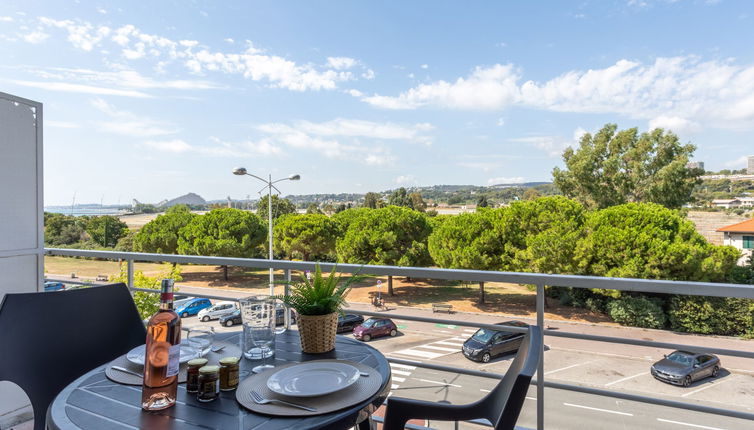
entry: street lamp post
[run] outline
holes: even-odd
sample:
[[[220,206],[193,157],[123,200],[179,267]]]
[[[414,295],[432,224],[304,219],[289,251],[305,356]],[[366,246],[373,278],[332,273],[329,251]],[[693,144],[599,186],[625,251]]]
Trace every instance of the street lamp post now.
[[[267,180],[253,174],[248,173],[245,167],[239,167],[234,169],[232,174],[242,176],[244,175],[253,177],[261,181],[266,184],[259,192],[260,194],[266,187],[268,190],[268,249],[269,251],[268,256],[270,261],[274,260],[273,251],[273,228],[272,205],[272,191],[273,187],[280,195],[280,191],[274,185],[275,183],[287,180],[291,180],[293,181],[300,180],[300,175],[296,174],[290,175],[288,177],[279,179],[273,181],[271,174],[269,176]],[[269,281],[270,295],[274,295],[274,271],[271,266],[269,269]]]

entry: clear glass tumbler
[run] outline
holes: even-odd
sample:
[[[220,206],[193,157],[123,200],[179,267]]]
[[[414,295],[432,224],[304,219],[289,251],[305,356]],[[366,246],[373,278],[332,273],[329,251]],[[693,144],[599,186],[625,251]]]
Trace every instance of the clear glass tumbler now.
[[[253,296],[239,300],[243,327],[242,348],[244,356],[251,360],[261,360],[274,357],[275,349],[275,335],[284,332],[289,314],[285,305],[277,307],[275,298],[271,296]],[[276,327],[279,322],[282,324],[281,328]]]
[[[196,352],[196,356],[199,357],[205,356],[211,349],[214,339],[214,329],[209,326],[194,326],[187,329],[187,341],[190,347]]]

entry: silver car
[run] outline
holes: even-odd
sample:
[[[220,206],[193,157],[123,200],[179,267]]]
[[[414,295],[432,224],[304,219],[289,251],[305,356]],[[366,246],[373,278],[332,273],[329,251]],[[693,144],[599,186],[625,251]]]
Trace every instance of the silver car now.
[[[223,316],[233,313],[234,311],[238,309],[236,302],[224,301],[216,303],[210,307],[202,310],[198,313],[198,317],[201,321],[206,322],[214,319],[218,319]]]

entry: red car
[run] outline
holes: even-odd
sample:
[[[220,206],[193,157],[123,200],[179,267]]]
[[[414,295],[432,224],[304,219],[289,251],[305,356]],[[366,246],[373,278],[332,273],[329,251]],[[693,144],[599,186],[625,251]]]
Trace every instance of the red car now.
[[[354,328],[353,333],[355,338],[366,342],[376,337],[385,336],[397,336],[397,327],[392,320],[385,318],[368,318],[366,321]]]

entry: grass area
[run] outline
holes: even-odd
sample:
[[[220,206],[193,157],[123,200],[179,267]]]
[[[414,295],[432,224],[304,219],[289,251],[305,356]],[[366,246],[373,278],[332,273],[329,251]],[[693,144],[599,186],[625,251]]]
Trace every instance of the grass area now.
[[[393,278],[394,296],[387,296],[387,277],[367,277],[354,286],[348,297],[349,301],[359,303],[371,303],[371,295],[378,292],[377,281],[382,279],[381,295],[388,307],[401,306],[411,306],[430,309],[433,302],[452,304],[455,311],[492,313],[516,317],[534,317],[536,294],[525,286],[506,283],[485,283],[485,304],[478,304],[479,285],[440,280]],[[268,269],[259,270],[236,267],[228,267],[229,280],[224,280],[222,266],[181,265],[183,280],[181,284],[190,286],[247,291],[251,294],[267,293]],[[45,256],[45,274],[69,276],[73,271],[81,278],[93,278],[99,275],[118,275],[119,262],[90,260],[53,256]],[[607,316],[583,309],[560,305],[556,300],[549,300],[545,318],[554,319],[603,323],[611,321]],[[157,263],[137,263],[134,267],[149,276],[155,276],[164,271],[164,265]],[[278,270],[275,279],[282,280],[283,272]],[[275,292],[282,293],[284,287],[278,286]],[[301,274],[294,274],[295,281]]]

